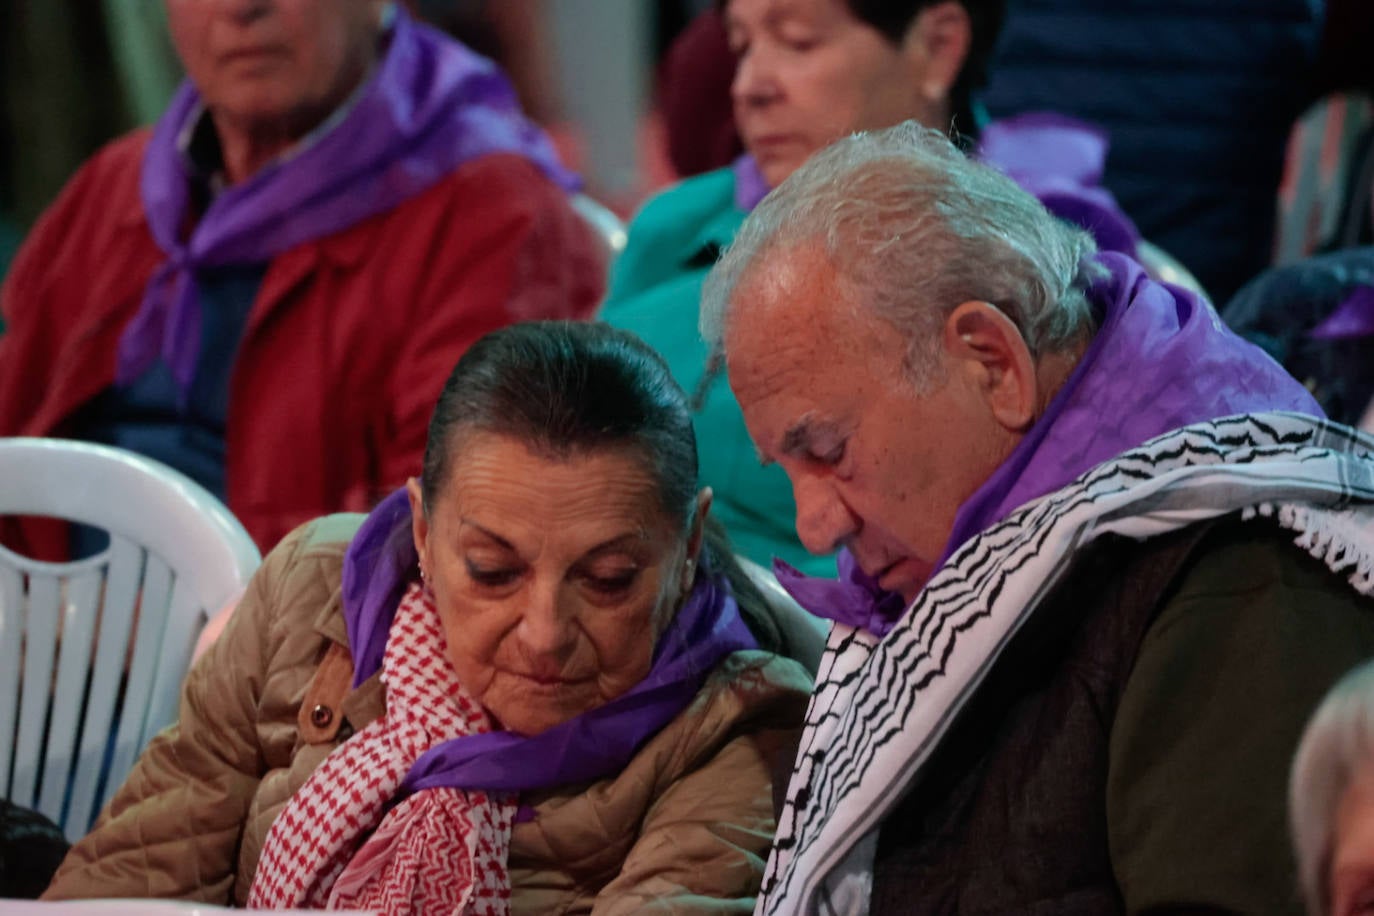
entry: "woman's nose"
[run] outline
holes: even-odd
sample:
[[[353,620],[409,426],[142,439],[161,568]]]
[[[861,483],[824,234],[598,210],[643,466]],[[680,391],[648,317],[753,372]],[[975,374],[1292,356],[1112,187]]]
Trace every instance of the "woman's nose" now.
[[[778,95],[778,86],[767,53],[761,50],[751,49],[739,58],[731,88],[732,99],[736,106],[750,106],[766,104]]]
[[[802,471],[793,477],[794,498],[796,503],[796,530],[803,545],[809,552],[819,555],[830,553],[837,549],[847,537],[855,532],[858,526],[854,515],[840,498],[832,482],[821,476]]]
[[[557,586],[531,590],[529,603],[523,613],[517,629],[517,634],[526,650],[534,657],[564,659],[575,644],[576,630],[575,615],[561,600]]]

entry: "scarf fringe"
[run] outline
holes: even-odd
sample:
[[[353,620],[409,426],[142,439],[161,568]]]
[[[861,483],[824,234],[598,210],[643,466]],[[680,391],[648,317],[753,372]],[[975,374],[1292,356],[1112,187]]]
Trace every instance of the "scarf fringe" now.
[[[1352,586],[1363,595],[1374,595],[1374,551],[1364,545],[1374,545],[1374,522],[1348,509],[1333,510],[1307,504],[1286,503],[1282,504],[1265,503],[1243,510],[1242,517],[1246,521],[1260,517],[1274,520],[1282,527],[1295,533],[1294,543],[1318,560],[1324,562],[1333,573],[1344,575]]]

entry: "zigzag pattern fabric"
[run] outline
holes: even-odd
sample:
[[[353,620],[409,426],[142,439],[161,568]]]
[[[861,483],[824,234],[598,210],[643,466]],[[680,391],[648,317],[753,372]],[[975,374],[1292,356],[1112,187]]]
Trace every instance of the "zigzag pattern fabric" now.
[[[510,833],[516,808],[515,796],[494,797],[485,792],[440,788],[415,792],[387,810],[410,767],[430,746],[458,737],[490,731],[492,725],[479,705],[461,687],[446,655],[444,635],[432,597],[416,583],[404,595],[388,634],[382,674],[388,712],[330,754],[276,819],[266,839],[249,898],[251,908],[343,908],[372,910],[387,914],[432,913],[492,916],[509,913],[510,886],[507,867]]]
[[[889,808],[898,802],[1012,638],[1070,568],[1079,549],[1108,532],[1141,540],[1226,514],[1271,517],[1297,534],[1296,542],[1368,595],[1374,588],[1374,439],[1327,421],[1291,412],[1234,416],[1189,426],[1159,437],[1089,471],[1068,486],[1029,503],[964,544],[937,573],[884,640],[840,623],[833,627],[816,681],[805,729],[756,911],[762,914],[867,913],[878,827]]]

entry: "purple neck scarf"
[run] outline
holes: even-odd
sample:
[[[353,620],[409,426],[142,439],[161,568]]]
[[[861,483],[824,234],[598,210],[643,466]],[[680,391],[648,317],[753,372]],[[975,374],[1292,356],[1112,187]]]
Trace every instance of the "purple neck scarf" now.
[[[1086,470],[1154,437],[1192,423],[1245,412],[1288,410],[1322,417],[1322,411],[1310,394],[1261,350],[1227,330],[1209,303],[1185,290],[1152,282],[1139,265],[1119,253],[1102,253],[1097,259],[1111,274],[1089,291],[1103,324],[1072,373],[1038,421],[988,480],[960,507],[938,568],[959,546],[1027,502],[1064,487]],[[844,550],[839,562],[841,581],[808,578],[785,564],[774,566],[781,584],[811,613],[885,635],[907,608],[900,596],[882,592]]]
[[[547,137],[521,114],[513,90],[495,65],[432,29],[414,22],[398,7],[389,44],[371,77],[355,96],[342,120],[317,137],[217,195],[187,235],[194,176],[176,141],[188,122],[202,110],[199,94],[189,82],[182,85],[153,131],[142,165],[140,194],[152,238],[167,257],[148,282],[140,308],[123,332],[117,353],[116,384],[128,385],[162,356],[185,398],[194,377],[200,348],[201,318],[193,274],[201,267],[262,263],[305,242],[338,233],[422,193],[469,160],[498,151],[524,155],[563,188],[574,190],[579,180],[560,165]]]
[[[1140,236],[1135,226],[1101,182],[1108,148],[1107,134],[1090,124],[1049,112],[1024,114],[990,123],[983,128],[976,156],[979,160],[997,168],[1038,199],[1052,214],[1093,234],[1100,250],[1117,251],[1134,256]],[[736,207],[750,213],[771,190],[752,156],[746,153],[733,162]]]
[[[418,759],[403,781],[402,794],[439,787],[496,791],[523,791],[592,781],[620,771],[641,745],[685,709],[716,665],[729,653],[759,647],[743,620],[724,577],[702,567],[692,591],[656,645],[651,669],[643,680],[620,698],[529,738],[505,730],[462,737],[435,746]],[[342,581],[342,600],[350,647],[355,661],[354,687],[379,671],[389,630],[397,605],[417,566],[407,494],[403,488],[386,498],[367,518],[347,550]]]
[[[1140,236],[1133,222],[1120,208],[1112,194],[1102,184],[1109,141],[1107,133],[1091,124],[1051,112],[1032,112],[989,123],[981,133],[977,158],[1001,171],[1034,196],[1054,215],[1093,234],[1100,250],[1120,252],[1134,256]]]
[[[1310,338],[1322,340],[1334,340],[1366,337],[1374,334],[1374,286],[1361,285],[1354,288],[1345,300],[1341,302],[1331,314],[1309,333]]]

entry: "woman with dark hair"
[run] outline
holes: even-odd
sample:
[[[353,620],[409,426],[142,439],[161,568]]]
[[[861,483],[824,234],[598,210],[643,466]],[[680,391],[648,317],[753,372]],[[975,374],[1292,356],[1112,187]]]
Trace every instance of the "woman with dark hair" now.
[[[431,420],[422,481],[413,479],[368,516],[329,516],[296,530],[269,556],[220,638],[187,677],[179,722],[154,740],[93,831],[72,850],[47,896],[167,896],[262,907],[336,907],[404,912],[732,912],[749,908],[774,829],[774,775],[789,770],[809,686],[806,670],[778,653],[782,642],[756,592],[741,590],[730,552],[708,543],[709,490],[697,490],[695,443],[685,398],[658,357],[634,336],[598,325],[532,322],[493,333],[470,348],[449,378]]]

